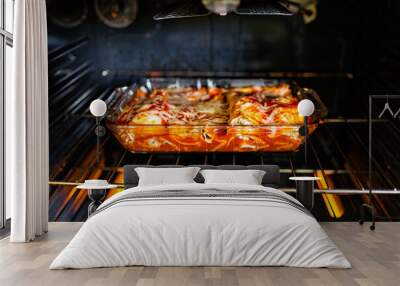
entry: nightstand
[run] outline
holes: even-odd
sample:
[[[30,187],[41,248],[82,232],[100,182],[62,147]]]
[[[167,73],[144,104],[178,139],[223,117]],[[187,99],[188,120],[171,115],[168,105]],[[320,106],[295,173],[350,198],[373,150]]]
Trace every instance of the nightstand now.
[[[116,188],[119,186],[112,184],[108,184],[108,182],[104,180],[86,180],[85,183],[77,186],[78,189],[87,189],[88,192],[88,196],[91,201],[91,202],[88,207],[88,216],[90,216],[100,205],[105,197],[108,189]]]
[[[297,200],[301,202],[306,208],[310,210],[313,208],[314,204],[314,182],[320,179],[317,177],[305,176],[303,177],[290,177],[289,179],[296,182],[296,196]]]

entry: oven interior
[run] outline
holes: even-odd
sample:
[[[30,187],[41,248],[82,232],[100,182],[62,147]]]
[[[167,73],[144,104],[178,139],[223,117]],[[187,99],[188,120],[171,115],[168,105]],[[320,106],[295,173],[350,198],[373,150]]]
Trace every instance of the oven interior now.
[[[128,164],[148,164],[152,165],[175,164],[243,164],[278,164],[281,168],[281,189],[294,192],[294,183],[287,179],[293,175],[312,175],[320,178],[317,188],[348,191],[368,189],[368,94],[398,94],[400,83],[397,78],[400,66],[400,29],[396,21],[400,16],[400,3],[396,1],[357,1],[353,0],[319,1],[316,7],[316,18],[308,24],[303,13],[292,13],[276,1],[241,1],[241,13],[231,13],[225,16],[210,13],[196,1],[114,1],[119,8],[129,4],[131,16],[110,22],[110,18],[100,18],[98,11],[102,7],[107,13],[105,1],[81,0],[48,1],[50,156],[50,221],[81,221],[86,219],[89,201],[85,192],[75,189],[76,184],[87,179],[105,179],[118,184],[123,184],[123,165]],[[94,133],[95,121],[88,109],[90,102],[98,97],[110,103],[112,92],[116,87],[130,85],[134,82],[152,77],[210,79],[233,78],[293,80],[301,86],[315,89],[330,112],[309,140],[309,158],[305,164],[303,151],[282,153],[131,153],[122,148],[109,131],[101,140],[101,161],[96,163],[96,137]],[[392,190],[400,188],[400,131],[399,118],[384,118],[374,121],[373,165],[373,188]],[[358,220],[360,205],[368,200],[367,195],[349,194],[317,194],[313,214],[321,221],[338,220],[350,221]],[[397,220],[400,216],[400,201],[396,195],[374,195],[373,199],[381,220]],[[385,102],[376,102],[375,114],[379,114]],[[394,110],[400,107],[400,101],[393,101]],[[179,18],[171,18],[171,14],[176,15],[186,16]],[[109,196],[120,190],[116,189],[109,192]]]

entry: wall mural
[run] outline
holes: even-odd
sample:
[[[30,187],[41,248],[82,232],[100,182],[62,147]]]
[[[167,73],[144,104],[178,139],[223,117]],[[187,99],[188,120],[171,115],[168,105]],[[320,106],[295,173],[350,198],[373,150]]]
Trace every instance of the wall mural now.
[[[318,189],[342,190],[343,194],[317,194],[313,213],[320,220],[358,220],[361,206],[369,197],[348,192],[368,188],[368,93],[393,93],[399,90],[385,60],[394,65],[397,61],[377,47],[366,48],[374,37],[377,23],[365,21],[371,15],[384,18],[379,29],[391,30],[390,24],[398,15],[376,13],[376,7],[343,1],[318,4],[318,17],[312,4],[313,18],[297,12],[305,10],[300,5],[283,12],[286,7],[279,7],[281,16],[269,12],[262,16],[251,16],[244,12],[222,16],[211,14],[199,2],[180,10],[180,19],[171,19],[171,4],[179,5],[179,1],[72,1],[48,0],[49,61],[50,165],[50,219],[56,221],[82,221],[86,219],[89,201],[85,190],[77,190],[76,184],[87,179],[104,179],[121,187],[108,190],[107,197],[121,191],[123,182],[123,164],[215,164],[278,164],[281,168],[281,188],[291,193],[296,185],[288,179],[295,174],[319,176]],[[400,158],[396,147],[400,142],[399,118],[383,115],[379,118],[385,105],[384,101],[375,105],[377,138],[390,138],[374,144],[374,189],[393,190],[400,187],[400,171],[393,158]],[[373,197],[379,218],[396,220],[400,215],[400,201],[396,195],[381,195]],[[308,144],[308,161],[304,161],[304,118],[297,113],[298,101],[308,98],[313,101],[317,110],[307,121],[310,136]],[[89,113],[89,105],[95,99],[106,101],[108,112],[99,122]],[[95,133],[96,123],[106,128],[104,136],[97,137]],[[341,23],[330,17],[336,11],[342,15]],[[400,106],[391,101],[393,116]],[[185,17],[191,13],[202,17]],[[54,9],[62,4],[65,9]]]

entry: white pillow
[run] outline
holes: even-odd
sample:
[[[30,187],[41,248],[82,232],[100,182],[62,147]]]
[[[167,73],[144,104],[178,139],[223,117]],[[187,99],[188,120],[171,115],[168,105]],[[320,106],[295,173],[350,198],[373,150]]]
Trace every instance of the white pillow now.
[[[195,183],[194,179],[201,168],[195,167],[169,168],[152,168],[138,167],[134,169],[138,175],[139,179],[138,186],[154,185],[175,184]]]
[[[262,185],[262,180],[266,172],[261,170],[216,170],[210,169],[208,170],[203,170],[199,173],[201,173],[205,180],[205,184],[218,183],[228,183],[241,184],[258,185]]]

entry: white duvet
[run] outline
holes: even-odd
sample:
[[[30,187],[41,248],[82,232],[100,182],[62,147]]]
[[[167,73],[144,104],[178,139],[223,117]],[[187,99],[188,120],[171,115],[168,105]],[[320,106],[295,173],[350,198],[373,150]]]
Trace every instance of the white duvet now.
[[[223,191],[260,190],[282,196],[294,201],[292,197],[278,190],[261,186],[230,184],[181,184],[173,185],[136,187],[124,191],[112,197],[100,206],[100,212],[89,218],[69,244],[51,264],[50,269],[106,267],[135,265],[156,266],[280,266],[350,268],[350,264],[313,217],[289,205],[260,199],[232,198],[156,198],[145,200],[115,202],[132,192],[182,190],[196,190],[200,191],[211,188]]]

